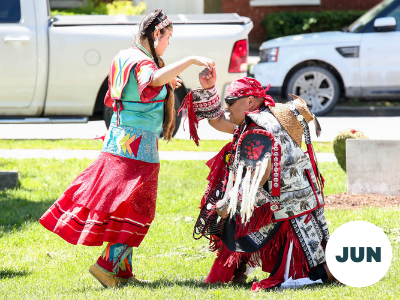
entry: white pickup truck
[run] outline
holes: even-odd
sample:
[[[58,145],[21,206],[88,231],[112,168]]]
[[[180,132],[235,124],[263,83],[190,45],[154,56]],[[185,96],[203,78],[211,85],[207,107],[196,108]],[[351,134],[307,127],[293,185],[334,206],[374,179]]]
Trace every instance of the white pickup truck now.
[[[110,117],[110,109],[105,109],[103,101],[107,88],[107,79],[110,62],[119,50],[128,48],[133,42],[142,16],[58,16],[51,18],[48,0],[0,0],[0,123],[77,122],[86,122],[90,118],[95,119],[104,118],[107,124]],[[247,69],[248,43],[248,34],[253,27],[253,23],[249,18],[241,17],[236,14],[205,14],[201,15],[170,15],[174,25],[173,38],[163,58],[167,64],[191,55],[205,56],[214,60],[217,67],[217,88],[221,94],[225,93],[226,87],[236,78],[245,76]],[[183,87],[175,91],[177,108],[188,91],[199,86],[198,79],[199,67],[190,67],[179,76],[183,81]]]

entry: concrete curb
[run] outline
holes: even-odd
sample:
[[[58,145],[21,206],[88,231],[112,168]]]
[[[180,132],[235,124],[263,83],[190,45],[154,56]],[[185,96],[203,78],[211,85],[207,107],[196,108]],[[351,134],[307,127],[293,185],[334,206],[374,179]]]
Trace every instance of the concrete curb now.
[[[354,117],[377,116],[400,116],[400,107],[389,107],[367,106],[362,106],[358,107],[348,106],[336,106],[332,112],[325,116],[326,117],[343,116]]]

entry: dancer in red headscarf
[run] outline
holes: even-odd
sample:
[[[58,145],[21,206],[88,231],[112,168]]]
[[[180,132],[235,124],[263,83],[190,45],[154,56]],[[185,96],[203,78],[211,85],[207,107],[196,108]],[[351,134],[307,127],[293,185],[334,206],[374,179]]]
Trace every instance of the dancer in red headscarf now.
[[[197,141],[196,126],[199,120],[207,118],[212,126],[221,131],[233,134],[233,141],[225,146],[218,155],[207,163],[211,170],[208,180],[209,184],[201,202],[201,211],[194,229],[194,238],[206,237],[210,239],[211,246],[218,254],[205,282],[245,282],[248,274],[253,267],[262,266],[263,271],[270,273],[269,277],[253,284],[252,291],[280,286],[296,286],[334,280],[325,263],[325,247],[329,238],[329,234],[324,212],[323,188],[324,182],[315,161],[307,122],[316,118],[309,111],[304,101],[298,97],[287,104],[276,104],[256,79],[245,77],[234,81],[227,90],[225,101],[229,115],[229,121],[223,113],[220,100],[214,85],[216,78],[214,68],[212,73],[205,70],[200,76],[200,81],[203,88],[194,91],[187,97],[183,107],[188,109],[191,136]],[[308,151],[304,153],[301,149],[303,132]]]

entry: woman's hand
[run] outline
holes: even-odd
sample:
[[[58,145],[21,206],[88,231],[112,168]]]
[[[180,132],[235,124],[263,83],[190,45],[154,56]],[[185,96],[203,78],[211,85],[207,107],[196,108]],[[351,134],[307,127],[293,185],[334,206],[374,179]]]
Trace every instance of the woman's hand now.
[[[205,69],[200,73],[199,74],[199,80],[201,85],[203,89],[208,89],[214,86],[216,82],[217,77],[216,76],[216,70],[214,66],[211,71],[209,69]]]
[[[174,90],[182,86],[182,80],[177,77],[176,77],[170,81],[170,83],[173,89]]]
[[[215,62],[212,60],[208,58],[199,56],[193,56],[192,58],[191,56],[192,62],[192,64],[200,66],[204,66],[205,67],[211,71],[213,70],[211,69],[215,66]]]

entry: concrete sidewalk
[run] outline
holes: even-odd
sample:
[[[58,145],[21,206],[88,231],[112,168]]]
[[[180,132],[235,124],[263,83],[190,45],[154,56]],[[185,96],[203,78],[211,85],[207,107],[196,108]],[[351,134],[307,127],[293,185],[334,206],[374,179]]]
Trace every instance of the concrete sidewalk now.
[[[67,159],[75,158],[80,159],[86,158],[90,159],[94,159],[98,157],[100,150],[51,150],[29,149],[17,149],[13,150],[0,150],[0,158],[15,158],[19,159],[34,158],[44,158]],[[184,151],[160,151],[159,154],[160,160],[209,160],[219,152],[206,152]],[[333,153],[316,153],[318,162],[335,162],[337,161]]]
[[[104,121],[92,121],[82,124],[0,124],[0,139],[92,139],[106,134],[107,130]],[[362,131],[369,139],[400,140],[400,130],[397,130],[400,123],[400,117],[319,117],[318,119],[322,128],[322,133],[318,139],[315,135],[315,131],[313,122],[310,123],[311,138],[313,142],[324,141],[332,141],[340,130],[352,128]],[[201,140],[232,140],[232,134],[220,132],[211,127],[205,119],[199,122],[198,134]],[[189,140],[189,127],[187,123],[182,121],[175,138]]]

